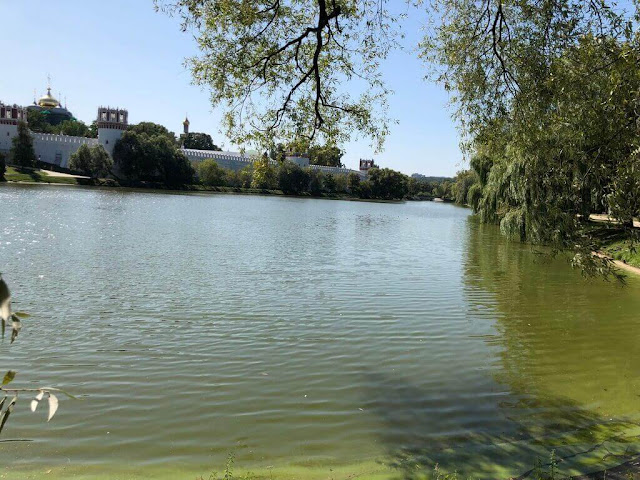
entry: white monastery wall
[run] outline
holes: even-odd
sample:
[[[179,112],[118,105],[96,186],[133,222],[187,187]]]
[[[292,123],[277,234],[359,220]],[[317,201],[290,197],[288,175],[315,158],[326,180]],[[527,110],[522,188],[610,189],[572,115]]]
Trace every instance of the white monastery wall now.
[[[205,150],[187,149],[181,149],[181,150],[194,166],[206,159],[214,159],[218,165],[224,168],[236,171],[240,171],[253,163],[252,159],[239,153],[233,152],[225,152]]]
[[[38,160],[63,167],[67,169],[70,156],[78,150],[82,144],[90,147],[98,144],[98,139],[92,138],[80,137],[31,132],[33,140],[34,148]]]
[[[338,167],[334,167],[318,165],[308,165],[313,170],[321,171],[324,173],[336,175],[347,175],[350,173],[356,173],[362,177],[366,177],[366,173],[360,171],[344,168]]]
[[[108,128],[98,128],[98,136],[97,143],[101,144],[110,156],[113,157],[113,150],[116,142],[121,138],[124,131],[120,129]]]
[[[218,165],[224,168],[236,171],[240,171],[253,163],[253,159],[236,152],[225,152],[205,150],[187,149],[180,149],[195,166],[202,161],[208,159],[214,159]],[[362,177],[366,177],[366,173],[345,168],[311,165],[310,166],[308,158],[300,157],[290,157],[296,160],[287,157],[287,160],[292,161],[302,167],[306,167],[335,175],[346,175],[350,173],[356,173]],[[277,162],[270,160],[271,165],[277,165]]]
[[[12,140],[17,134],[17,125],[13,125],[5,124],[0,123],[0,152],[4,153],[8,153],[11,148],[12,144]]]

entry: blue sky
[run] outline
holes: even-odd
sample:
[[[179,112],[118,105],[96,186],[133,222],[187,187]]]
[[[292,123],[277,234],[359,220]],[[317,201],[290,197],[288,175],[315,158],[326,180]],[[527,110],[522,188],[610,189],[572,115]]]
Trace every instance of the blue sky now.
[[[180,32],[178,21],[154,11],[152,0],[66,0],[55,2],[48,0],[0,0],[0,13],[5,47],[3,51],[3,73],[0,77],[0,99],[6,103],[28,104],[32,102],[34,87],[39,97],[47,87],[47,74],[51,75],[54,96],[67,97],[67,106],[77,118],[89,123],[94,119],[99,105],[124,107],[129,110],[130,122],[153,121],[164,125],[174,132],[181,131],[183,118],[188,111],[192,131],[203,131],[212,135],[214,141],[228,149],[236,149],[220,132],[220,111],[212,109],[207,92],[191,84],[191,74],[183,67],[183,58],[198,52],[191,35]],[[426,70],[412,49],[420,38],[421,21],[413,13],[405,26],[409,50],[395,53],[383,64],[383,71],[389,86],[396,93],[390,98],[391,116],[400,122],[393,127],[383,152],[374,156],[368,141],[358,141],[342,146],[346,152],[343,161],[350,167],[357,167],[359,158],[375,158],[378,163],[410,174],[416,172],[428,175],[453,175],[462,166],[456,129],[447,106],[447,96],[441,87],[423,79]]]

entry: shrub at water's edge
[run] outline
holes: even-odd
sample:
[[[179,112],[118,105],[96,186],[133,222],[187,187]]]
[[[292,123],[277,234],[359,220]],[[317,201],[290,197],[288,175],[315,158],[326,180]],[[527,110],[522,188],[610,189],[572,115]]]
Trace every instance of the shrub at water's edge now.
[[[0,181],[6,181],[5,177],[6,169],[6,158],[4,154],[0,152]]]

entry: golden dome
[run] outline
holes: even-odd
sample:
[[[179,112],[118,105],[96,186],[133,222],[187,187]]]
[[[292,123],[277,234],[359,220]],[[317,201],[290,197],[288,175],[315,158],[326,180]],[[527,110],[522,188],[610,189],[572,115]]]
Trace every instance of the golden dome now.
[[[58,101],[51,94],[51,88],[47,88],[47,94],[43,95],[38,101],[38,105],[42,107],[57,107],[60,105]]]

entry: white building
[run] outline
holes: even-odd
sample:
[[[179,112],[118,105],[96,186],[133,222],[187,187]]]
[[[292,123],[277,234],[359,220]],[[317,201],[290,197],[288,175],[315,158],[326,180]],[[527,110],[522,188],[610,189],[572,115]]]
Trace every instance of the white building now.
[[[65,168],[68,168],[70,156],[78,150],[81,145],[93,146],[101,144],[111,157],[115,144],[121,138],[123,133],[128,127],[128,111],[123,109],[107,107],[99,107],[96,120],[98,138],[92,138],[31,132],[35,153],[39,161]],[[0,153],[9,153],[13,138],[17,136],[19,122],[27,122],[27,110],[34,107],[47,114],[52,114],[55,104],[57,109],[68,113],[50,93],[50,87],[48,93],[41,98],[38,103],[26,108],[16,105],[6,105],[0,102]],[[195,165],[206,159],[213,159],[223,168],[239,171],[252,164],[254,159],[243,153],[180,148],[185,156]],[[287,156],[287,160],[295,163],[302,167],[306,167],[332,174],[346,174],[353,172],[364,176],[367,172],[350,170],[343,168],[309,165],[309,158],[303,155],[294,154]],[[184,127],[185,136],[189,133],[189,121],[185,118]]]
[[[70,156],[78,150],[81,145],[93,146],[101,144],[111,156],[116,142],[127,128],[128,113],[126,110],[101,107],[98,110],[97,124],[98,128],[98,138],[92,138],[31,132],[36,157],[43,162],[67,168]],[[18,122],[27,122],[27,109],[16,105],[8,105],[0,104],[0,152],[8,154],[12,146],[12,139],[18,135]]]

